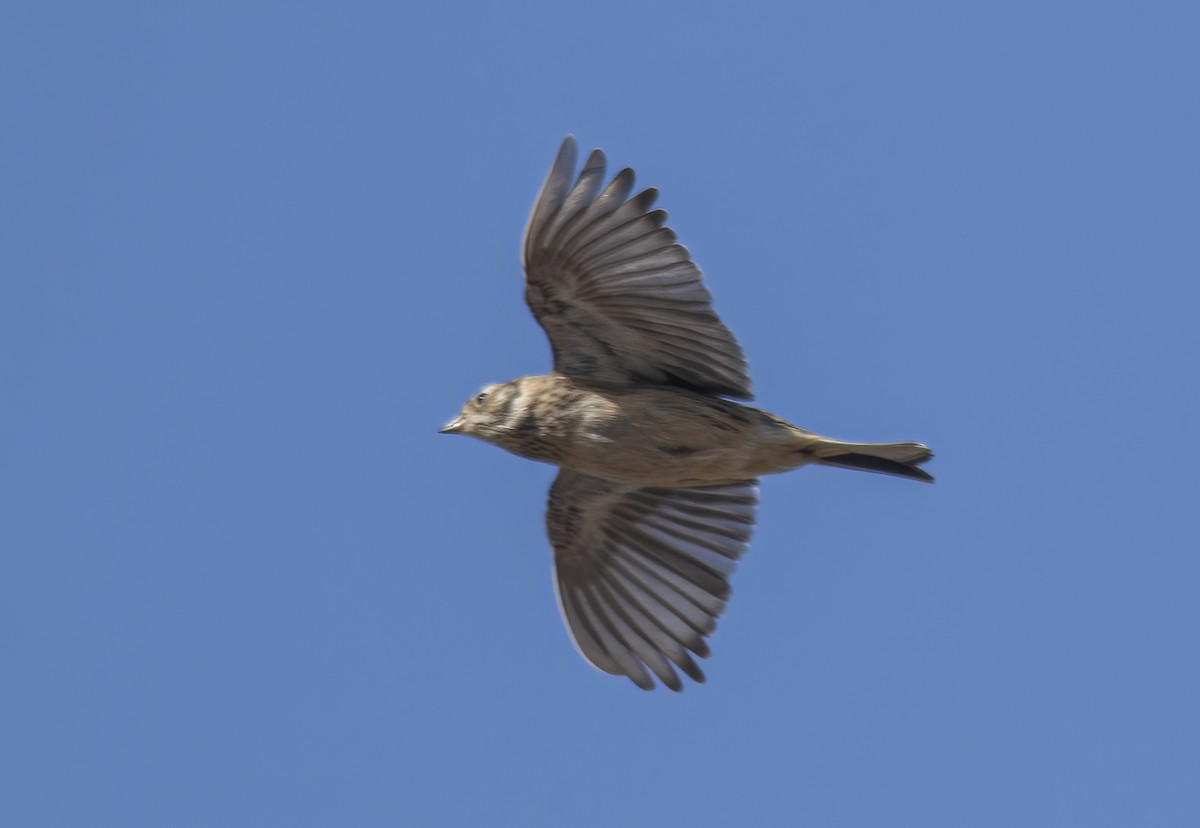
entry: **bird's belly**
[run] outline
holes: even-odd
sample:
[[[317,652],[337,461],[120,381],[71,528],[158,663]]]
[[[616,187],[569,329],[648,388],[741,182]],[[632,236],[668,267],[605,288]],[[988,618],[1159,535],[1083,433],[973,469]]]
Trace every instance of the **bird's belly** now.
[[[639,454],[623,452],[618,458],[603,451],[582,453],[572,465],[573,469],[601,478],[647,486],[696,486],[731,482],[748,479],[757,475],[746,466],[743,457],[724,449],[665,453],[649,449]]]
[[[650,486],[695,486],[746,480],[763,472],[757,469],[761,446],[758,428],[738,428],[736,423],[643,414],[639,416],[609,418],[581,430],[560,464],[584,473],[611,480]]]

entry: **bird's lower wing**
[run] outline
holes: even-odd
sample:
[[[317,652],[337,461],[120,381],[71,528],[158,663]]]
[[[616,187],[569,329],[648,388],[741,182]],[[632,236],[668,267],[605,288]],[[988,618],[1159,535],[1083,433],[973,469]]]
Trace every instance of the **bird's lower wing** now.
[[[587,661],[605,672],[627,676],[642,689],[654,688],[652,674],[674,691],[683,688],[674,666],[696,681],[704,682],[704,675],[691,656],[708,657],[709,649],[704,637],[712,633],[730,595],[729,577],[748,546],[757,514],[758,484],[756,480],[693,488],[643,488],[615,483],[563,469],[551,487],[547,515],[548,532],[554,551],[556,588],[560,609],[574,644]]]

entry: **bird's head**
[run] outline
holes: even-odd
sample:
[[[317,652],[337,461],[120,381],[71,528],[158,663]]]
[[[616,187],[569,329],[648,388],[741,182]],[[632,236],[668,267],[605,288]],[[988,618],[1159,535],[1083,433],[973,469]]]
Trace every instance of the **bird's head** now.
[[[464,434],[495,443],[502,443],[505,437],[511,432],[514,404],[518,396],[518,380],[488,385],[466,401],[459,414],[440,429],[440,433]]]

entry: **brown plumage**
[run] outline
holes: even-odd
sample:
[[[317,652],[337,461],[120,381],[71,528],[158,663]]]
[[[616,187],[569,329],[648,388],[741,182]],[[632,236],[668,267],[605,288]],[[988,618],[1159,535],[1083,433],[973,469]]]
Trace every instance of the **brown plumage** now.
[[[708,657],[707,642],[730,593],[728,579],[749,543],[757,507],[758,477],[812,463],[871,471],[931,482],[933,477],[918,467],[933,455],[920,443],[862,444],[827,439],[734,399],[751,399],[750,383],[741,349],[713,310],[699,270],[665,223],[666,212],[650,209],[658,193],[653,189],[631,196],[634,172],[624,168],[602,189],[605,155],[594,149],[573,183],[577,144],[567,136],[531,213],[523,247],[527,303],[552,342],[554,371],[490,386],[472,397],[442,432],[470,434],[525,457],[560,466],[546,513],[560,607],[574,644],[588,661],[605,672],[624,675],[646,690],[654,687],[652,675],[676,691],[683,688],[675,667],[698,682],[705,678],[691,656]]]

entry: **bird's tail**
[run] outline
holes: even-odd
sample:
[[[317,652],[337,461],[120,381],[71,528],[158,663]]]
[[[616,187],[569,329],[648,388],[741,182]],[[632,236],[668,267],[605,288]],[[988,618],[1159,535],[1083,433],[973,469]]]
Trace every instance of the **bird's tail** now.
[[[918,467],[933,456],[931,450],[923,444],[912,442],[886,443],[851,443],[823,438],[809,450],[814,462],[819,464],[886,474],[928,482],[934,482],[933,476]]]

